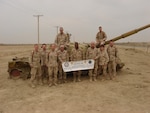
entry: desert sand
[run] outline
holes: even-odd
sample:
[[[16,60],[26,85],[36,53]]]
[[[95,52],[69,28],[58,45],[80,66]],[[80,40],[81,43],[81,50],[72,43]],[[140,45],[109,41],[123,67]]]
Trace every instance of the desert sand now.
[[[72,77],[69,77],[69,83],[63,84],[56,86],[50,87],[46,84],[43,86],[38,86],[34,89],[29,86],[29,79],[27,80],[20,79],[16,80],[10,79],[7,77],[9,76],[7,71],[8,67],[8,63],[14,56],[21,57],[29,57],[31,52],[33,48],[32,46],[9,46],[1,45],[0,48],[0,113],[150,113],[150,52],[146,52],[146,48],[129,46],[124,46],[118,45],[120,57],[122,61],[125,65],[123,69],[117,73],[117,80],[113,81],[111,80],[103,81],[99,81],[90,83],[87,76],[83,76],[81,82],[74,83],[71,81]]]

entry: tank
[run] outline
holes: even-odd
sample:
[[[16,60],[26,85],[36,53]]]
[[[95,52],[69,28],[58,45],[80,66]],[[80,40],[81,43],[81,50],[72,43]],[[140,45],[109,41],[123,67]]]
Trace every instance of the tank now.
[[[26,79],[31,77],[30,73],[31,69],[29,62],[29,57],[24,57],[20,58],[16,57],[11,60],[13,61],[8,62],[8,68],[9,78],[14,79],[23,78],[21,79]]]
[[[139,32],[140,31],[141,31],[150,27],[150,24],[143,26],[139,28],[132,30],[119,36],[113,38],[105,42],[105,45],[109,44],[110,41],[114,41],[114,42],[118,40],[122,39],[134,34]],[[118,71],[122,69],[125,65],[121,60],[120,58],[117,58],[116,61],[117,62],[116,69]],[[84,55],[85,55],[87,48],[91,45],[87,44],[83,43],[85,44],[80,44],[78,45],[82,48],[80,49],[83,49]],[[97,47],[98,49],[100,45],[101,44],[99,44],[95,46]],[[71,44],[71,47],[73,47],[73,44]]]

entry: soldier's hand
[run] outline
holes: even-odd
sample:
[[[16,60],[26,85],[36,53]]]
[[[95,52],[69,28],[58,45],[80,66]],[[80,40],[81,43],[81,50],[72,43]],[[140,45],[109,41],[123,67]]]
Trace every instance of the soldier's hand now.
[[[33,66],[31,63],[30,65],[31,69]]]

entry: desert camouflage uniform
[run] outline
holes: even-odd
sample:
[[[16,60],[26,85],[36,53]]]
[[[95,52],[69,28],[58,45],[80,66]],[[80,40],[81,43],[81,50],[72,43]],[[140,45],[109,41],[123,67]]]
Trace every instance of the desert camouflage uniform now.
[[[66,78],[66,72],[63,71],[62,64],[64,62],[69,61],[69,56],[66,50],[63,51],[59,50],[58,52],[59,66],[58,65],[59,71],[59,80],[60,84],[62,82],[67,82],[66,80],[67,76]]]
[[[107,36],[105,32],[103,31],[99,32],[98,32],[96,36],[96,42],[100,44],[104,42],[105,42],[105,41],[107,38]]]
[[[71,61],[79,61],[83,59],[83,53],[81,49],[74,49],[76,48],[72,49],[71,56]],[[81,71],[80,70],[78,71],[74,71],[73,74],[74,78],[73,81],[76,82],[76,77],[77,79],[77,81],[82,81],[80,79],[81,75]],[[78,75],[78,79],[77,77]]]
[[[108,67],[108,68],[110,79],[113,79],[116,75],[116,59],[118,55],[118,51],[116,47],[114,46],[110,47],[112,46],[108,46],[107,50],[109,58]]]
[[[41,53],[41,64],[42,78],[42,83],[44,79],[44,78],[48,78],[48,67],[46,66],[46,62],[47,54],[48,54],[46,50],[42,50]]]
[[[58,66],[58,56],[57,51],[51,51],[48,53],[47,60],[48,71],[49,79],[49,86],[52,86],[52,84],[57,85],[57,80]]]
[[[98,63],[98,56],[99,58],[98,53],[98,49],[96,48],[92,49],[91,47],[87,49],[86,55],[86,59],[91,59],[95,60],[94,69],[90,69],[89,72],[90,81],[92,81],[94,79],[95,82],[96,80],[97,75]]]
[[[104,51],[99,50],[99,54],[98,65],[98,73],[99,75],[102,71],[103,72],[103,76],[105,77],[106,80],[107,75],[107,71],[106,73],[107,69],[107,66],[109,59],[107,51],[103,50]]]
[[[38,84],[40,79],[40,84],[41,82],[41,67],[40,63],[41,57],[41,53],[38,51],[32,51],[31,56],[31,64],[30,62],[31,68],[31,80],[30,78],[32,87],[35,87],[33,81],[34,83],[35,78],[36,79],[38,80]]]
[[[58,46],[62,45],[66,46],[67,44],[68,42],[69,44],[69,39],[67,35],[64,33],[63,34],[59,33],[56,37],[55,42]]]

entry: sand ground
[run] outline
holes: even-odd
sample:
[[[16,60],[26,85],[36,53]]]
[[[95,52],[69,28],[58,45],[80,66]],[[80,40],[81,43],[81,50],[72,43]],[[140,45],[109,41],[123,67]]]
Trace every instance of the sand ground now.
[[[12,58],[16,56],[21,57],[23,56],[28,57],[32,49],[32,46],[0,46],[0,113],[150,113],[150,53],[145,52],[145,49],[134,48],[126,46],[119,46],[120,57],[125,64],[125,67],[121,71],[117,73],[117,80],[115,81],[108,80],[103,82],[99,80],[95,82],[90,83],[87,76],[82,77],[82,82],[72,83],[71,76],[68,83],[59,85],[57,86],[49,87],[45,84],[44,86],[39,86],[34,89],[29,86],[29,80],[24,80],[20,79],[16,80],[8,79],[8,75],[7,71],[8,67],[8,63]]]

